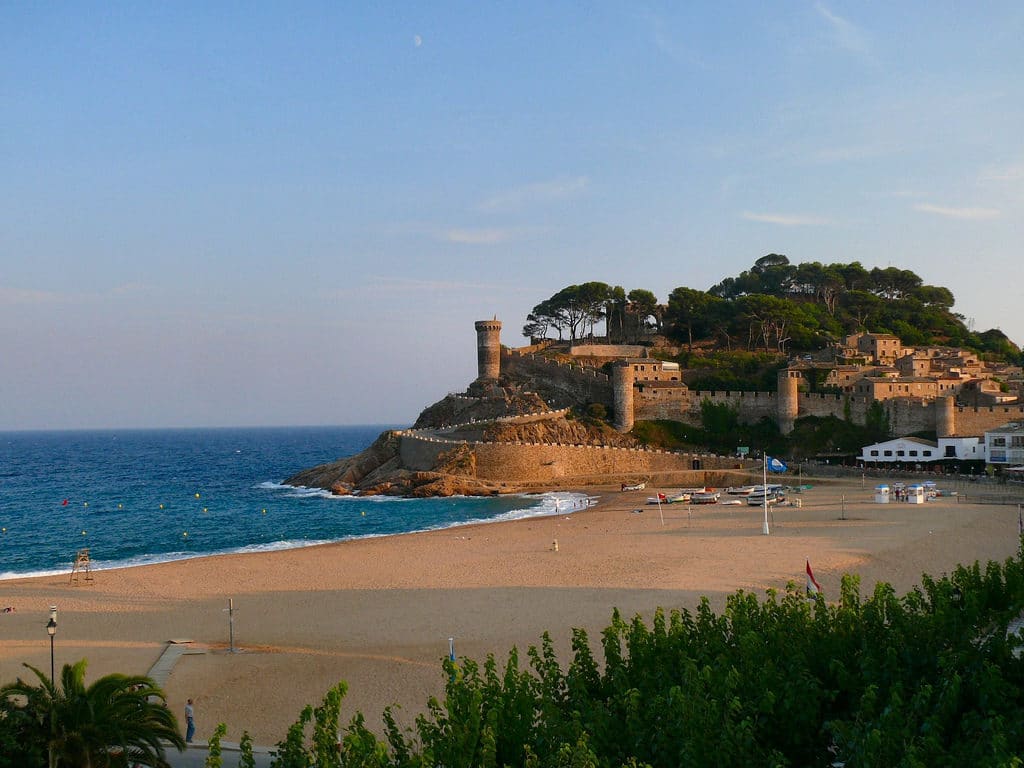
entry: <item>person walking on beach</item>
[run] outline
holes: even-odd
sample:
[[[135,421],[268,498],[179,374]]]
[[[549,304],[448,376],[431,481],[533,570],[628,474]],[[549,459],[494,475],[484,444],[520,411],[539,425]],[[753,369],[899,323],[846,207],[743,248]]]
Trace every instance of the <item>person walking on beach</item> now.
[[[191,743],[195,732],[195,724],[194,717],[193,700],[189,697],[185,706],[186,734],[185,739],[186,743]]]

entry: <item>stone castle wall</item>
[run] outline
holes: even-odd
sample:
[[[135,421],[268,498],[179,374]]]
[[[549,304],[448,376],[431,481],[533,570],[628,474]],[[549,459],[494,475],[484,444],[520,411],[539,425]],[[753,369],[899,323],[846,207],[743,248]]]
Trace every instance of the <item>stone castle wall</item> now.
[[[984,407],[955,407],[953,415],[955,423],[955,434],[963,436],[981,436],[986,429],[992,429],[1012,421],[1024,421],[1024,404],[1014,404],[1012,405],[1000,405]]]
[[[431,471],[437,464],[440,456],[461,445],[470,447],[476,456],[476,477],[483,480],[523,483],[541,483],[591,477],[606,474],[643,474],[736,469],[737,461],[731,458],[700,454],[681,454],[665,451],[599,446],[512,442],[504,443],[447,440],[407,430],[400,433],[400,452],[403,465],[415,471]]]
[[[517,354],[512,351],[502,355],[501,363],[503,371],[517,378],[543,382],[545,387],[563,391],[577,401],[601,403],[611,410],[614,406],[611,382],[607,374],[602,371],[578,364],[555,361],[545,357],[529,354]]]

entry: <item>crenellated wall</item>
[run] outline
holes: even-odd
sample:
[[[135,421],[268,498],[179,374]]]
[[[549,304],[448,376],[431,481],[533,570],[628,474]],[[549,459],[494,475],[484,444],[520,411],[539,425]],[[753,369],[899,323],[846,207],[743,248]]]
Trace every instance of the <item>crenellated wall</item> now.
[[[600,475],[643,474],[674,472],[735,469],[737,465],[736,459],[702,454],[681,454],[665,451],[599,446],[512,442],[505,443],[445,440],[408,430],[400,433],[400,454],[404,466],[417,471],[431,471],[438,463],[439,457],[460,445],[467,445],[476,456],[476,478],[486,480],[519,483],[539,483]]]
[[[537,355],[521,355],[507,349],[501,361],[503,371],[514,377],[527,380],[542,381],[546,387],[562,390],[576,399],[583,402],[601,403],[609,409],[613,408],[612,384],[607,374],[600,370],[575,363],[560,362]],[[540,392],[540,386],[534,387]]]

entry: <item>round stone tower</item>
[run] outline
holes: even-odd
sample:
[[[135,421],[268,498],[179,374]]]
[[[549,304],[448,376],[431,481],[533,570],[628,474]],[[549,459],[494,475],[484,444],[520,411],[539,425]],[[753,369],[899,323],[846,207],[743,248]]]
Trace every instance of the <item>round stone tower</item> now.
[[[954,395],[941,398],[938,398],[936,402],[936,433],[938,437],[946,437],[956,435],[955,399]]]
[[[477,337],[478,359],[478,381],[497,380],[500,375],[500,334],[502,323],[495,318],[491,320],[476,321],[475,326]]]
[[[621,432],[629,432],[634,425],[634,393],[633,389],[634,379],[633,365],[627,361],[621,361],[612,366],[612,387],[613,393],[614,427]]]
[[[793,430],[799,410],[799,385],[802,375],[798,370],[782,369],[778,375],[777,414],[778,426],[782,434],[789,434]]]

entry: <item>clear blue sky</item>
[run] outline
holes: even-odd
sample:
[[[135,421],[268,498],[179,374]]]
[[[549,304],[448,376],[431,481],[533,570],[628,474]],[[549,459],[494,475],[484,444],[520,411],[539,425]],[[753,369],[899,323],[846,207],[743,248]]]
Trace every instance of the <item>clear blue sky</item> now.
[[[410,423],[424,407],[476,377],[474,321],[496,315],[505,322],[504,342],[516,346],[529,309],[566,285],[593,280],[653,291],[662,302],[677,285],[705,289],[772,252],[803,260],[903,267],[953,291],[960,311],[980,330],[996,327],[1023,343],[1024,85],[1024,5],[1018,2],[447,3],[22,3],[0,0],[0,429],[102,427]]]

